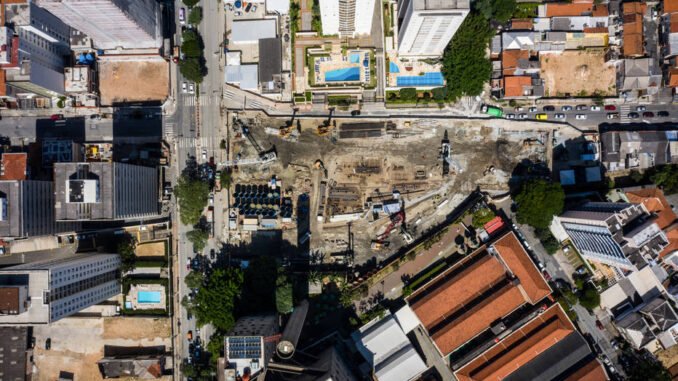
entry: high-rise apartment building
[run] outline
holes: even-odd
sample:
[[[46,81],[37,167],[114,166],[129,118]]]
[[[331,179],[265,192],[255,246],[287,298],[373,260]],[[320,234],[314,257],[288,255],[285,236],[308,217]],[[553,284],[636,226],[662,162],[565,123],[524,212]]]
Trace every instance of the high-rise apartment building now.
[[[159,193],[158,170],[154,168],[115,162],[91,162],[87,163],[54,163],[55,201],[55,212],[57,221],[137,220],[145,218],[159,216]]]
[[[23,264],[0,269],[0,324],[41,324],[50,323],[78,312],[85,308],[108,299],[120,293],[121,289],[119,271],[121,261],[117,254],[82,254],[63,258],[52,259]]]
[[[399,0],[398,5],[398,55],[403,56],[410,56],[415,58],[442,57],[443,51],[458,29],[470,10],[470,0]]]
[[[668,244],[667,237],[654,221],[653,217],[642,204],[602,202],[588,202],[562,214],[557,220],[582,256],[623,270],[634,271],[643,267],[657,258],[659,254]]]
[[[64,94],[64,64],[70,53],[70,28],[55,16],[31,2],[13,2],[9,4],[3,4],[5,24],[13,26],[15,35],[7,46],[10,56],[6,61],[11,61],[4,66],[6,77],[6,82],[9,87],[9,95],[18,98],[24,97],[29,98],[36,94],[48,97],[54,97]]]
[[[353,37],[357,35],[367,35],[371,33],[372,23],[375,7],[375,0],[320,0],[320,7],[323,35],[338,35],[344,37]]]
[[[129,49],[150,48],[158,48],[162,45],[160,4],[155,0],[37,0],[38,5],[46,9],[72,27],[87,34],[93,41],[95,47],[101,49],[115,49],[120,47]]]

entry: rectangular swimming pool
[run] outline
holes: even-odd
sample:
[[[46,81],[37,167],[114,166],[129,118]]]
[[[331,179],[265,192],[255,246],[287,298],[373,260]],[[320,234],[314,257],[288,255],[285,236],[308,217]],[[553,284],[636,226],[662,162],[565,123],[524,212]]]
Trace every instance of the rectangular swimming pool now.
[[[360,67],[350,67],[348,68],[338,69],[325,72],[325,81],[330,82],[353,81],[360,81]]]
[[[160,303],[161,299],[161,292],[159,291],[138,291],[137,295],[137,299],[138,303]]]
[[[397,76],[396,79],[398,87],[405,87],[428,86],[442,86],[444,83],[444,78],[441,72],[428,72],[423,75],[415,76]]]

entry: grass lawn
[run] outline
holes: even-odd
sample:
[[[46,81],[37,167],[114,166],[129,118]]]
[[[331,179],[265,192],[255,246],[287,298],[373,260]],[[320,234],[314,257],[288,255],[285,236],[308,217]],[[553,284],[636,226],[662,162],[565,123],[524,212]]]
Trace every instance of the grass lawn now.
[[[516,10],[512,18],[533,18],[537,17],[538,7],[541,3],[517,3]]]

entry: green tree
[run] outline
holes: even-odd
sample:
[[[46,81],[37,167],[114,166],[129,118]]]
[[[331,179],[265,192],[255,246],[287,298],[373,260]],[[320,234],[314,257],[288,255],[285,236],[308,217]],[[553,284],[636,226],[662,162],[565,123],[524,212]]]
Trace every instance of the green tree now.
[[[667,165],[655,169],[654,174],[651,175],[650,178],[656,185],[662,187],[665,194],[673,194],[678,192],[678,165],[673,164]]]
[[[440,88],[436,88],[432,89],[432,95],[434,99],[438,102],[442,102],[446,99],[447,93],[447,89],[443,87],[438,87]]]
[[[399,90],[399,95],[401,100],[415,102],[417,99],[417,92],[415,88],[403,88]]]
[[[197,6],[192,8],[189,14],[188,19],[189,24],[196,25],[198,25],[202,20],[203,16],[202,7]]]
[[[197,325],[200,326],[210,323],[219,330],[226,332],[230,330],[235,323],[234,312],[235,305],[240,297],[243,284],[243,272],[238,268],[229,267],[227,268],[216,268],[209,277],[205,285],[198,290],[193,307]]]
[[[190,8],[191,7],[195,6],[199,1],[200,0],[182,0],[185,5]]]
[[[541,242],[548,254],[552,255],[560,249],[560,245],[556,238],[554,237],[549,229],[545,229],[539,228],[540,229],[535,229],[535,233]]]
[[[185,40],[182,44],[181,50],[187,58],[200,58],[203,54],[202,48],[200,46],[200,42],[197,40]]]
[[[198,180],[190,179],[187,175],[182,175],[179,179],[178,183],[175,187],[174,192],[178,200],[180,211],[180,218],[182,223],[188,225],[196,225],[199,221],[205,206],[207,205],[209,192],[209,187],[208,183]]]
[[[224,332],[217,330],[210,336],[209,341],[207,345],[207,350],[211,355],[210,361],[211,359],[212,364],[216,364],[223,350],[224,346]]]
[[[191,271],[185,276],[184,281],[187,287],[191,289],[198,289],[203,286],[205,278],[203,274],[200,272],[195,271]]]
[[[226,171],[222,171],[220,175],[220,179],[219,180],[222,188],[226,189],[230,189],[231,181],[231,175],[230,173]]]
[[[292,284],[285,275],[279,275],[277,279],[276,286],[276,308],[279,314],[287,314],[292,312],[293,308],[293,291]]]
[[[180,71],[183,76],[190,81],[197,83],[202,83],[203,78],[206,74],[206,69],[202,63],[201,59],[195,58],[188,58],[180,61],[179,66]]]
[[[290,5],[289,11],[290,23],[290,27],[292,36],[293,36],[297,33],[298,29],[299,15],[300,8],[298,3],[291,0]]]
[[[474,7],[486,20],[493,20],[501,24],[508,22],[516,11],[516,0],[476,0],[474,3]]]
[[[121,265],[121,270],[123,273],[133,271],[136,267],[136,259],[137,259],[135,251],[137,243],[137,241],[135,237],[129,234],[125,234],[118,243],[117,247],[117,251],[120,256],[122,264]]]
[[[472,213],[472,226],[479,228],[483,227],[487,223],[493,219],[496,215],[488,208],[482,208]]]
[[[580,292],[579,297],[579,303],[585,308],[592,310],[600,305],[600,296],[596,288],[589,283],[584,283],[584,289]]]
[[[486,56],[486,50],[490,40],[494,33],[486,19],[479,14],[471,13],[466,18],[448,45],[443,56],[443,72],[447,82],[448,98],[454,101],[464,95],[474,96],[480,94],[483,90],[484,84],[489,80],[492,69],[491,63]]]
[[[635,362],[632,366],[625,370],[627,374],[627,380],[632,381],[669,381],[672,379],[670,374],[667,369],[663,367],[659,361],[652,361],[642,358],[639,356],[634,356]]]
[[[552,220],[553,216],[560,214],[563,209],[565,196],[562,187],[559,183],[551,183],[541,179],[527,181],[523,183],[520,191],[515,198],[518,207],[517,212],[517,219],[519,223],[531,225],[532,227],[544,229],[548,228]]]
[[[638,171],[636,170],[631,170],[629,174],[630,178],[636,183],[640,183],[644,178],[644,175]]]
[[[202,252],[206,245],[209,237],[208,232],[202,229],[195,229],[186,233],[187,239],[193,244],[193,248],[195,252]]]

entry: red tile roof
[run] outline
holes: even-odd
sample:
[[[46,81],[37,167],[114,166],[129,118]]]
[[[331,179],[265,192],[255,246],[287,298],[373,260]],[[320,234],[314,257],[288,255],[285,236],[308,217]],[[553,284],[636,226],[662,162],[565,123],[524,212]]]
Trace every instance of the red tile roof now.
[[[496,345],[480,355],[456,372],[457,378],[461,381],[500,380],[505,378],[525,365],[559,341],[571,334],[576,334],[574,327],[558,304],[556,304],[502,340]]]
[[[623,3],[623,23],[624,25],[622,47],[625,56],[640,56],[644,54],[643,23],[643,16],[646,10],[646,3],[634,2],[630,3]]]
[[[669,82],[668,86],[671,87],[678,87],[678,68],[674,68],[676,67],[669,69]]]
[[[534,26],[534,24],[533,20],[528,18],[529,19],[512,19],[511,22],[510,29],[513,30],[532,30]]]
[[[513,232],[510,232],[495,242],[493,246],[514,275],[519,279],[522,287],[528,296],[532,304],[536,304],[551,293],[551,289],[518,240]]]
[[[656,214],[657,218],[655,222],[657,223],[660,229],[664,229],[669,226],[678,219],[678,217],[672,210],[670,205],[666,199],[662,190],[658,188],[647,188],[625,192],[629,202],[634,203],[641,203],[652,213]]]
[[[490,235],[495,232],[502,228],[504,225],[503,219],[499,216],[497,216],[483,226],[483,227],[489,236]]]
[[[529,52],[526,50],[506,50],[502,52],[502,65],[503,75],[508,76],[513,75],[518,65],[519,60],[524,59],[526,60],[529,59]]]
[[[509,76],[504,78],[504,97],[519,97],[526,95],[525,89],[532,86],[532,81],[531,77],[525,76]]]
[[[678,12],[678,0],[664,0],[663,3],[663,7],[664,13],[671,13]]]
[[[607,4],[594,5],[592,1],[576,1],[571,3],[553,3],[545,4],[546,10],[546,17],[572,17],[586,15],[598,16],[603,17],[609,15]]]
[[[0,159],[0,180],[26,180],[27,158],[27,153],[4,153]]]

